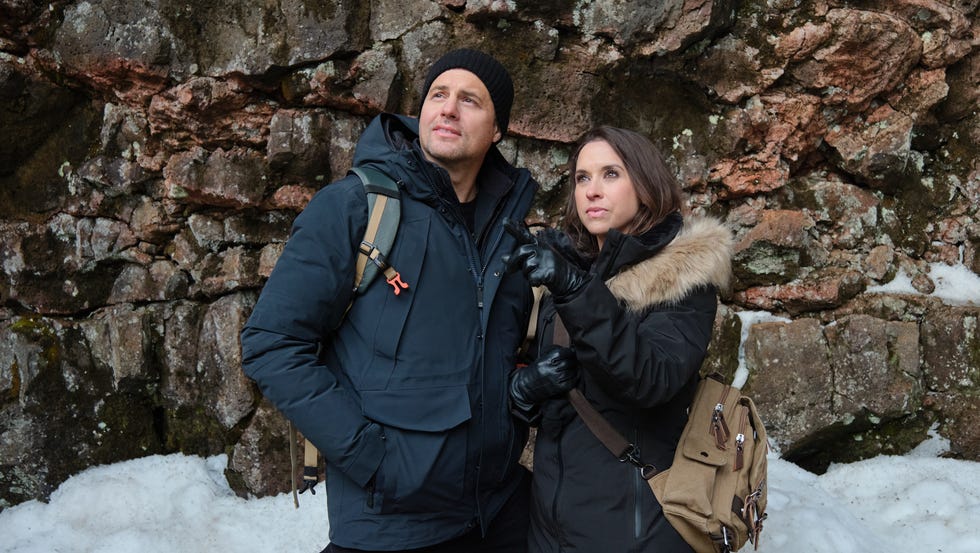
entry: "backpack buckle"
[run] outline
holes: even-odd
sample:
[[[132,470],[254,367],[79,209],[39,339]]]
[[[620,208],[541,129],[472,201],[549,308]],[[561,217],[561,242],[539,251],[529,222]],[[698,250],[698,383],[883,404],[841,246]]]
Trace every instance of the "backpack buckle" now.
[[[403,289],[408,289],[408,284],[401,280],[400,272],[393,271],[394,274],[386,277],[386,282],[392,286],[394,295],[399,295]]]

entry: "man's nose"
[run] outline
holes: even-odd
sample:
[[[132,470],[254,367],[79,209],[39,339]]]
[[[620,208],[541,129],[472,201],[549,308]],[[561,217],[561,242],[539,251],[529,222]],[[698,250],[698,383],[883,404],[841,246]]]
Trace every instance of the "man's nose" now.
[[[458,115],[457,100],[454,94],[447,98],[447,100],[441,104],[441,114],[445,117],[455,119]]]

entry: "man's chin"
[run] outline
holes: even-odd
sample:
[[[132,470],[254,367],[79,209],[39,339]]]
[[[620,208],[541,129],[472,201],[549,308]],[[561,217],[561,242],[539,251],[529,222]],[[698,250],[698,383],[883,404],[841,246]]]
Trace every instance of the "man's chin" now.
[[[427,150],[422,150],[428,160],[441,166],[451,165],[458,162],[462,157],[459,151],[455,149],[443,148],[434,148]]]

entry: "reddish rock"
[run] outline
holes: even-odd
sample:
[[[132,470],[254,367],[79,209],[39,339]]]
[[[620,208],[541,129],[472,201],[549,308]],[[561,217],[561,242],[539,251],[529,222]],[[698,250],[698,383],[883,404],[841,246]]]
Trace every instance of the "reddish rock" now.
[[[819,311],[839,307],[859,293],[862,288],[862,275],[856,271],[830,271],[829,274],[822,274],[818,276],[809,276],[805,280],[769,286],[757,286],[734,293],[732,299],[737,303],[747,308],[769,311],[785,311],[795,315],[806,312]]]
[[[241,144],[252,147],[264,146],[268,138],[269,123],[276,110],[274,106],[267,102],[258,101],[250,95],[251,89],[239,81],[210,78],[196,78],[154,96],[150,102],[147,117],[153,137],[170,149],[187,148],[198,146]]]
[[[891,247],[886,245],[879,245],[872,249],[864,260],[863,267],[866,275],[870,278],[881,282],[891,270],[894,257],[894,253]]]
[[[510,118],[509,132],[514,135],[544,140],[571,143],[597,123],[592,117],[592,104],[600,83],[597,75],[602,68],[619,59],[620,55],[607,47],[597,46],[590,47],[571,45],[562,49],[559,55],[563,61],[561,65],[533,62],[531,67],[517,69],[515,81],[515,104]],[[560,104],[563,108],[556,112],[550,108]],[[544,94],[533,94],[532,90],[548,91]]]
[[[789,169],[778,153],[774,145],[769,147],[765,151],[750,155],[734,160],[729,159],[721,161],[709,169],[709,179],[713,182],[720,182],[725,188],[718,194],[723,198],[734,198],[771,192],[784,186],[789,178]]]
[[[698,70],[707,77],[702,80],[709,85],[720,100],[727,103],[736,104],[749,97],[760,94],[767,89],[784,74],[783,63],[775,67],[764,67],[757,48],[736,37],[727,36],[715,43],[699,61]],[[714,76],[717,80],[709,80]],[[733,79],[733,73],[737,76]]]
[[[269,209],[285,209],[297,212],[302,211],[315,193],[317,191],[309,186],[295,185],[285,185],[276,190],[269,199],[266,205]]]
[[[759,241],[793,248],[799,248],[807,245],[810,241],[809,232],[815,224],[812,218],[802,211],[780,210],[768,210],[763,212],[761,221],[740,239],[735,248],[736,253],[743,251]]]
[[[821,112],[819,98],[806,94],[789,94],[784,91],[770,91],[760,97],[760,106],[765,110],[764,143],[777,150],[782,159],[794,164],[816,150],[821,144],[827,131],[826,121]]]
[[[866,117],[855,117],[843,126],[835,126],[825,137],[826,142],[837,151],[841,159],[840,165],[843,170],[856,175],[873,186],[883,188],[896,186],[896,181],[890,178],[897,172],[913,171],[917,163],[916,154],[910,151],[911,138],[914,121],[908,115],[895,111],[890,105],[883,105]]]
[[[808,58],[814,51],[831,38],[832,28],[829,23],[816,23],[808,21],[799,27],[795,27],[787,33],[778,37],[775,47],[775,52],[778,57],[794,62],[802,61]]]
[[[843,104],[853,111],[861,111],[875,97],[899,84],[919,61],[922,51],[922,41],[916,32],[902,19],[884,12],[866,11],[850,9],[831,9],[826,17],[832,33],[803,61],[790,69],[789,73],[810,91],[820,91],[824,103],[831,105]]]

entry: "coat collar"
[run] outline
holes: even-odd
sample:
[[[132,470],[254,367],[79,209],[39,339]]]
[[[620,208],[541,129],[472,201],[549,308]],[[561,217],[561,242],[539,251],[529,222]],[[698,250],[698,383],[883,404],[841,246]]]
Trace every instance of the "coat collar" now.
[[[715,218],[695,216],[686,218],[682,227],[673,239],[652,256],[621,271],[606,281],[610,291],[632,311],[640,311],[653,305],[678,302],[695,289],[707,286],[725,289],[729,286],[731,278],[731,261],[733,246],[732,233]]]

